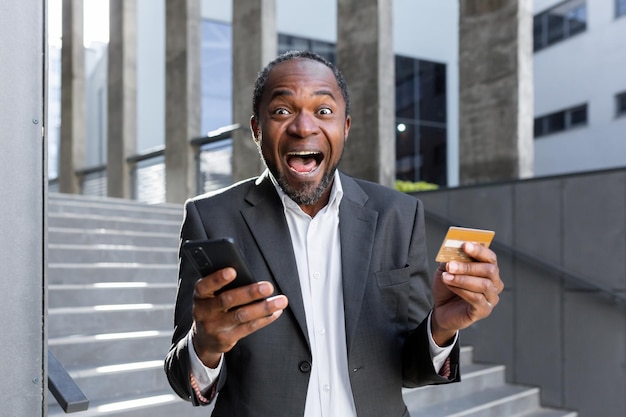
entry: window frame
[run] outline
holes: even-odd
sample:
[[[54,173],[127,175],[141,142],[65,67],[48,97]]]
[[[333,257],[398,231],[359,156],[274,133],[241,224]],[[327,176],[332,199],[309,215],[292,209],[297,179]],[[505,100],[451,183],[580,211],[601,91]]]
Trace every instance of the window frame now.
[[[617,118],[621,118],[626,117],[626,91],[624,91],[619,93],[615,94],[615,117]]]
[[[535,15],[533,19],[533,51],[537,52],[559,43],[587,31],[587,0],[567,0],[558,4]],[[560,22],[556,26],[554,22]]]
[[[534,139],[538,139],[549,136],[554,134],[566,132],[575,129],[585,127],[589,124],[589,119],[588,114],[589,108],[588,103],[584,103],[539,116],[534,118]],[[574,120],[574,113],[584,111],[583,116],[579,121]],[[551,121],[562,121],[561,125],[555,128]]]
[[[615,0],[615,19],[626,16],[626,0]]]

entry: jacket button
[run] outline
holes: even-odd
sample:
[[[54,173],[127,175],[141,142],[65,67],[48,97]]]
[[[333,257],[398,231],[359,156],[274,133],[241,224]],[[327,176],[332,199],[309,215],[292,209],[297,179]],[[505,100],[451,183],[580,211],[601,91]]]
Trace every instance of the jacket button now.
[[[299,365],[299,370],[304,373],[306,373],[310,372],[311,368],[311,363],[307,361],[301,361]]]

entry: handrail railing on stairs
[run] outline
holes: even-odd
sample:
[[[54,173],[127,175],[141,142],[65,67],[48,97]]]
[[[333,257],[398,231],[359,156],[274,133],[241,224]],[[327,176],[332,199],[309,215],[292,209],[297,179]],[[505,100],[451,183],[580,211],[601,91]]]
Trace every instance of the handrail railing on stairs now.
[[[90,402],[60,362],[59,362],[50,349],[48,349],[48,385],[49,389],[65,413],[72,413],[87,410]]]

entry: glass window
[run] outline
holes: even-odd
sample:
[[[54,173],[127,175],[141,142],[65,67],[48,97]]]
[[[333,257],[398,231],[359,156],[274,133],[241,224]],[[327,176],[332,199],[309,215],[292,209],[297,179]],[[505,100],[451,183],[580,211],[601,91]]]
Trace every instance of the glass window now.
[[[587,19],[586,4],[584,0],[568,0],[539,14],[534,17],[533,28],[533,42],[534,50],[537,51],[551,45],[559,42],[586,30],[586,23]]]
[[[202,96],[201,126],[202,132],[207,132],[232,124],[232,58],[231,54],[232,44],[232,28],[230,24],[221,23],[203,19],[201,28],[202,32],[201,62]]]
[[[626,0],[615,0],[615,11],[616,17],[618,17],[626,15]]]
[[[535,118],[534,123],[534,132],[535,138],[554,133],[565,131],[577,127],[587,125],[587,104],[577,106]]]
[[[560,112],[554,113],[546,117],[546,134],[558,132],[564,130],[565,130],[565,112]]]
[[[567,112],[569,116],[569,124],[568,122],[569,127],[573,127],[587,124],[587,106],[583,105],[572,109]]]
[[[621,117],[626,116],[626,92],[623,92],[616,95],[616,116]]]

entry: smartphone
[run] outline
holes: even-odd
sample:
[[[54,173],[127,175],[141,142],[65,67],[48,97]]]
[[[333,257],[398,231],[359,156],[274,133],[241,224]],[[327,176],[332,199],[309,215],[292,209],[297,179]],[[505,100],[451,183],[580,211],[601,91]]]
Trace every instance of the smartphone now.
[[[237,273],[235,280],[231,282],[218,291],[218,293],[231,289],[247,285],[256,282],[252,274],[247,266],[244,258],[232,238],[218,238],[220,239],[202,240],[188,240],[183,243],[182,248],[183,256],[194,265],[201,277],[208,275],[218,270],[228,267],[233,267]]]

